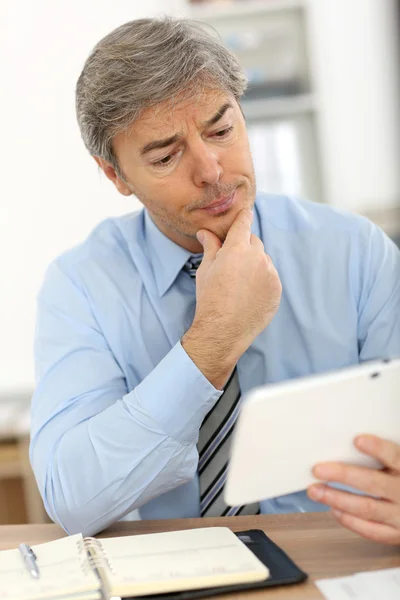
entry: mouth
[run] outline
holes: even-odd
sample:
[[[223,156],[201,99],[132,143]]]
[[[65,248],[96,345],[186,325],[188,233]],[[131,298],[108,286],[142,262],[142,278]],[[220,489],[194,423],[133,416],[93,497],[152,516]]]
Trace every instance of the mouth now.
[[[218,199],[211,204],[199,210],[206,212],[210,214],[219,214],[225,212],[230,209],[233,204],[235,200],[236,194],[236,189],[230,196],[221,198]]]

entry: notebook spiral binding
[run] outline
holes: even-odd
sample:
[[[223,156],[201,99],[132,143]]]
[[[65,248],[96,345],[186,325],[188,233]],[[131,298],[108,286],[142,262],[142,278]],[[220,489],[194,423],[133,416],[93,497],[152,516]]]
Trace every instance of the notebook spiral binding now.
[[[77,542],[78,549],[81,567],[85,574],[89,571],[93,571],[97,573],[99,568],[106,568],[115,574],[115,570],[111,561],[104,550],[100,540],[92,537],[85,537]]]

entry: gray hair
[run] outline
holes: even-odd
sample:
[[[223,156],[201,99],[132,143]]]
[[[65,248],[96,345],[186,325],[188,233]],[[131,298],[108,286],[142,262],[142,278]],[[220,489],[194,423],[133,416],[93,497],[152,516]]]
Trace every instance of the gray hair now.
[[[97,43],[86,61],[76,85],[76,113],[83,141],[91,155],[100,157],[112,164],[118,174],[122,175],[112,147],[112,139],[118,133],[124,131],[138,119],[143,110],[168,99],[173,99],[177,94],[194,93],[200,87],[209,86],[230,93],[239,101],[247,86],[247,81],[242,68],[234,55],[225,47],[220,39],[206,31],[203,24],[189,20],[164,17],[130,21],[117,28]]]

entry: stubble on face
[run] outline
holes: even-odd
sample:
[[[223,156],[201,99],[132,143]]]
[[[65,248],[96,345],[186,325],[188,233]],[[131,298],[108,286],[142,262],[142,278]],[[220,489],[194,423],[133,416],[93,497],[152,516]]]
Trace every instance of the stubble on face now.
[[[155,200],[144,194],[142,190],[140,194],[130,182],[125,182],[134,195],[138,198],[147,209],[153,220],[157,224],[162,223],[164,227],[160,229],[172,230],[178,234],[190,239],[196,239],[196,234],[198,230],[204,226],[200,214],[195,220],[192,216],[196,211],[205,207],[221,196],[228,197],[236,190],[241,196],[246,195],[238,205],[236,211],[228,210],[222,213],[213,216],[212,225],[206,227],[211,231],[223,242],[239,210],[246,208],[252,209],[255,199],[255,180],[254,177],[250,190],[244,181],[236,180],[231,183],[223,183],[212,186],[206,188],[201,196],[193,201],[189,202],[185,208],[183,214],[173,211],[168,210],[167,206],[161,205]]]
[[[247,134],[244,128],[244,134],[240,144],[235,146],[234,153],[242,158],[246,164],[246,174],[242,175],[240,166],[236,167],[234,175],[224,174],[225,180],[212,185],[208,184],[195,192],[195,197],[188,197],[186,204],[177,207],[175,200],[171,195],[171,202],[162,202],[156,197],[154,188],[150,191],[141,185],[137,185],[122,172],[121,177],[128,188],[145,206],[153,220],[162,232],[173,239],[168,232],[173,232],[191,241],[196,240],[196,234],[200,228],[205,228],[211,231],[223,242],[239,210],[246,208],[251,209],[254,204],[256,190],[254,169],[248,143]],[[173,120],[175,109],[195,103],[199,107],[207,110],[210,100],[219,98],[220,92],[216,92],[214,98],[209,95],[186,98],[181,102],[174,101],[169,104],[151,109],[143,121],[158,118],[167,121]],[[210,216],[201,210],[219,198],[231,196],[236,191],[235,206],[222,213]]]

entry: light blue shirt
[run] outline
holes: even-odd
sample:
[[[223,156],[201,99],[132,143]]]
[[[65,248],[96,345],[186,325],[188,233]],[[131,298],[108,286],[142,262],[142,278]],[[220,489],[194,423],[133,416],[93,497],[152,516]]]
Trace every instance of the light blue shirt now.
[[[94,534],[138,508],[143,519],[199,517],[199,494],[196,445],[200,423],[221,395],[205,378],[180,345],[180,338],[191,325],[195,308],[195,282],[181,269],[191,254],[162,235],[145,211],[103,221],[81,245],[67,252],[50,265],[39,295],[35,347],[37,385],[32,404],[31,460],[45,506],[51,518],[70,533]],[[286,197],[258,194],[252,231],[261,238],[280,275],[283,291],[280,307],[271,324],[258,336],[237,364],[242,393],[256,386],[348,366],[367,360],[400,355],[400,253],[394,243],[377,227],[364,218],[340,212],[330,207]],[[309,501],[304,491],[260,503],[263,513],[325,510],[325,506]],[[268,458],[260,477],[268,477]]]

